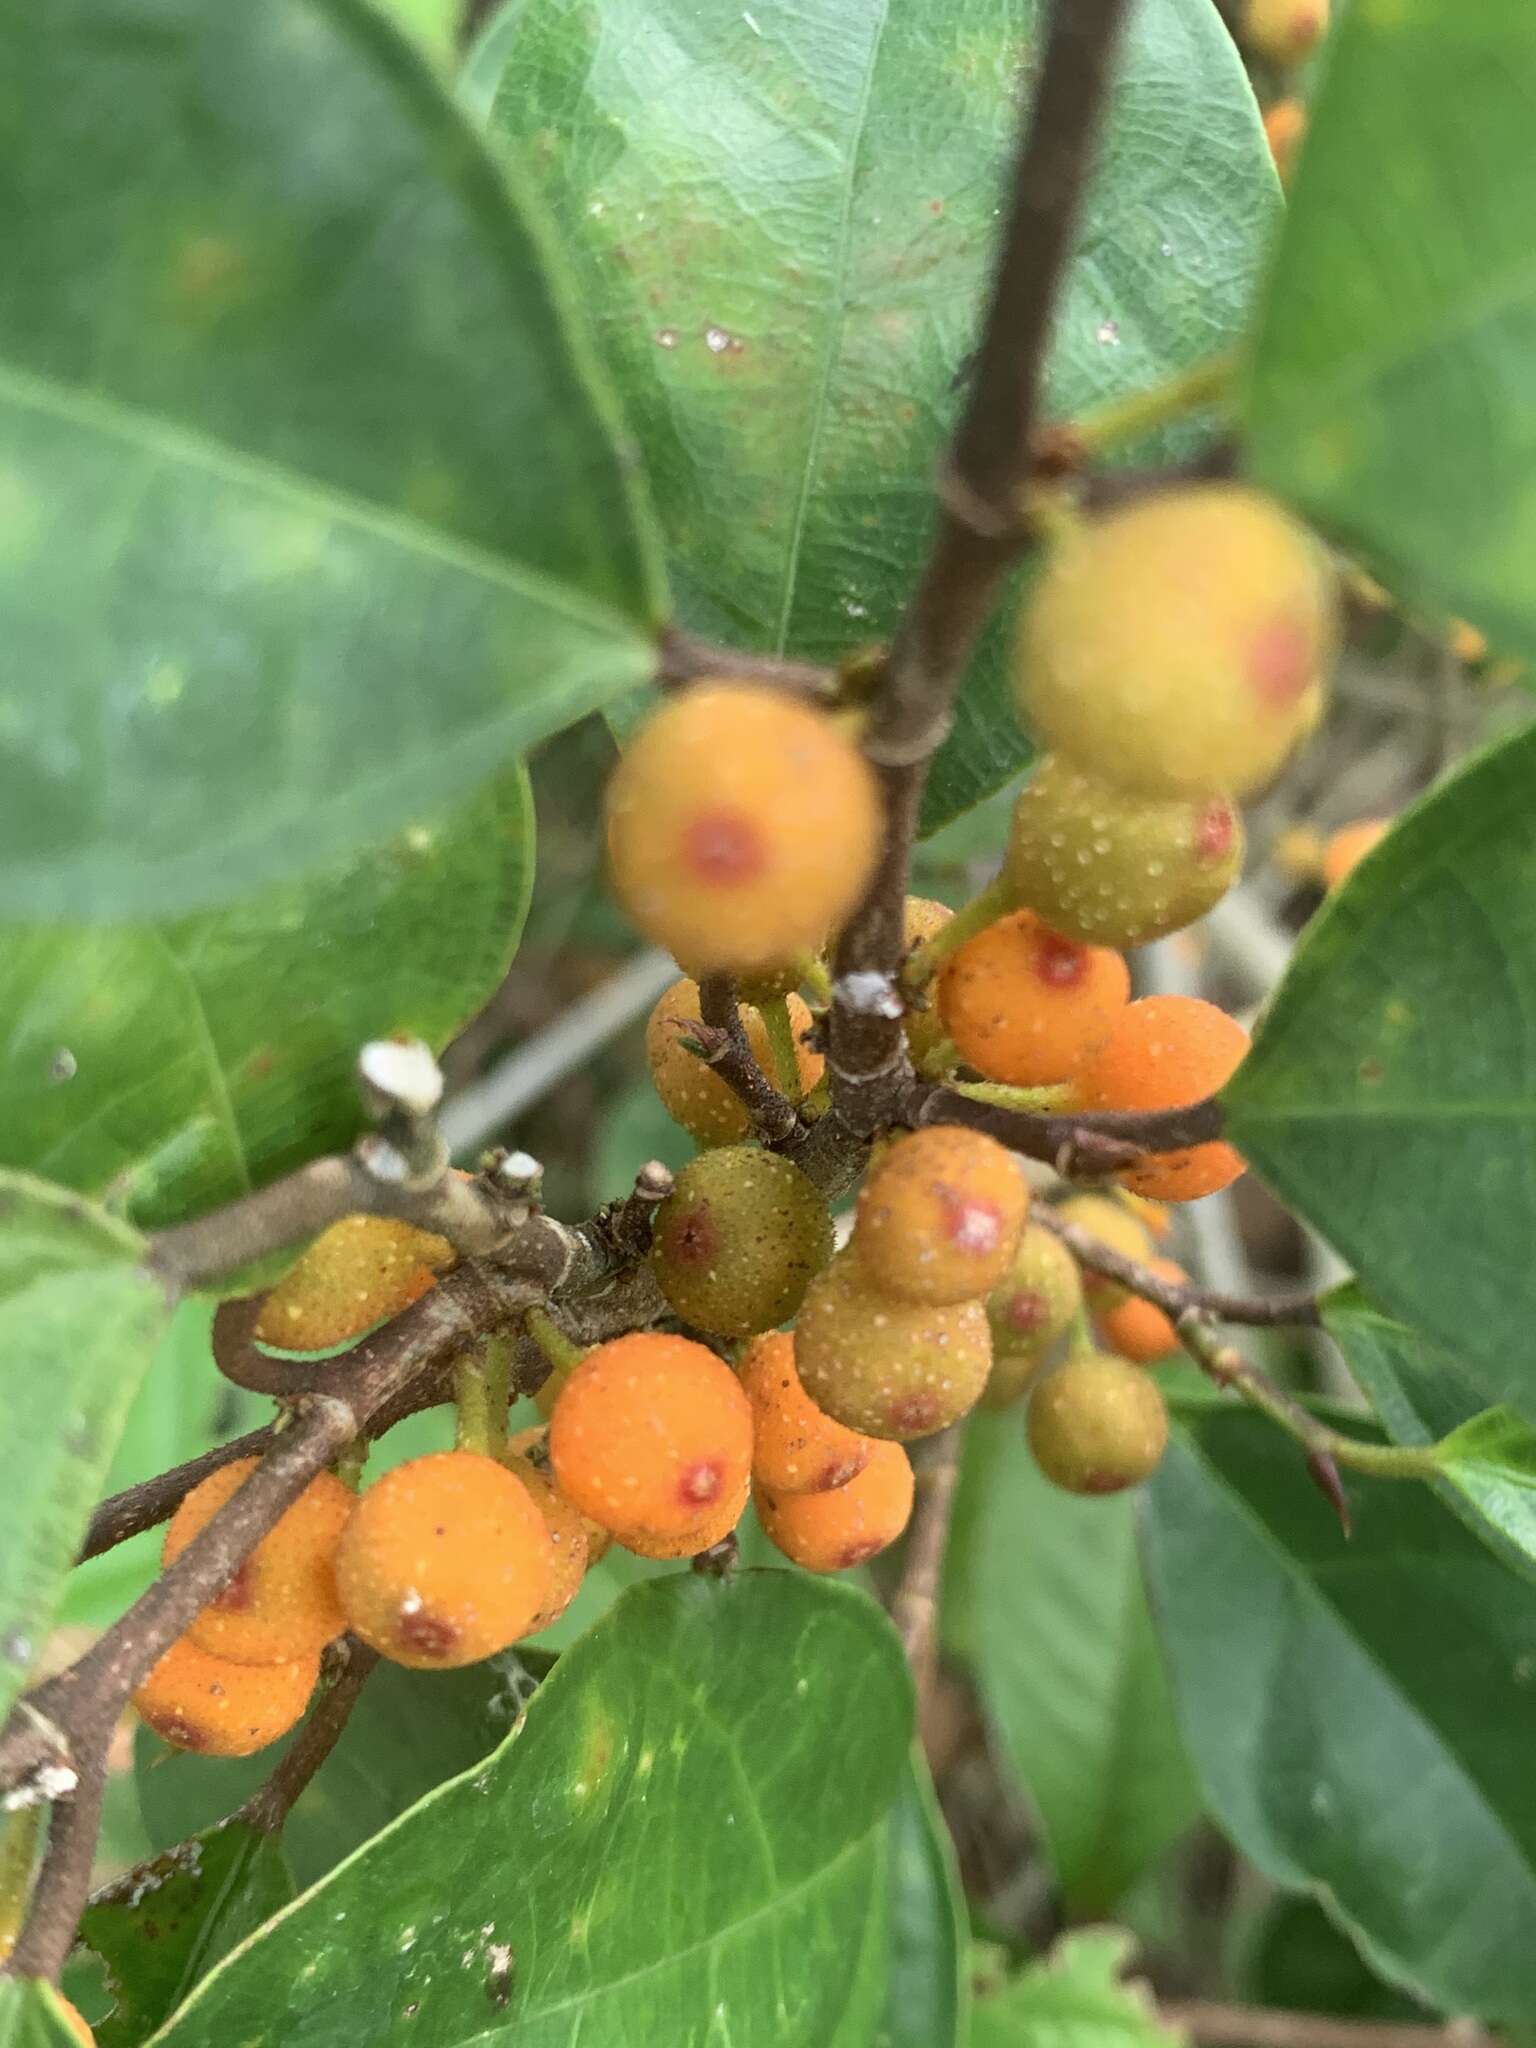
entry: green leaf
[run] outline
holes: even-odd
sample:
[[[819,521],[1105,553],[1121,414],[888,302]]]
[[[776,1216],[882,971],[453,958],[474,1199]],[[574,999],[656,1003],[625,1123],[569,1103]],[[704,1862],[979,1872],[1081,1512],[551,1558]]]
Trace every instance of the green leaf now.
[[[552,1660],[537,1650],[524,1648],[459,1671],[422,1673],[382,1661],[370,1675],[335,1747],[306,1789],[285,1824],[283,1841],[296,1880],[306,1888],[439,1785],[482,1761],[506,1736]],[[244,1760],[217,1760],[172,1749],[142,1726],[135,1737],[135,1773],[145,1822],[155,1846],[166,1850],[207,1829],[242,1803],[273,1771],[293,1739]]]
[[[1024,1969],[1001,1992],[977,2004],[972,2025],[971,2048],[1176,2048],[1181,2036],[1160,2023],[1146,1987],[1123,1981],[1123,1973],[1135,1951],[1134,1937],[1116,1928],[1093,1928],[1063,1936],[1047,1958]]]
[[[872,2048],[963,2048],[969,2011],[968,1924],[951,1842],[921,1750],[914,1748],[906,1777],[889,1820],[890,1948],[884,2013],[873,2038]]]
[[[0,1977],[0,2048],[80,2048],[80,2036],[60,2011],[57,1994],[51,1987],[35,1979],[23,1980]]]
[[[1107,1911],[1200,1811],[1199,1794],[1175,1727],[1162,1660],[1148,1615],[1136,1550],[1133,1503],[1129,1496],[1088,1501],[1067,1495],[1044,1480],[1029,1452],[1017,1412],[972,1417],[945,1605],[958,1600],[968,1633],[963,1652],[973,1664],[985,1708],[1013,1773],[1038,1809],[1064,1898],[1078,1918]]]
[[[220,1959],[291,1900],[295,1888],[277,1839],[242,1822],[231,1821],[142,1866],[94,1897],[81,1920],[80,1939],[105,1965],[115,2001],[113,2013],[96,2027],[97,2048],[137,2048]]]
[[[122,1203],[146,1226],[175,1222],[225,1202],[324,1151],[350,1142],[361,1122],[354,1063],[362,1042],[400,1030],[441,1046],[497,986],[517,945],[532,883],[533,808],[525,774],[515,767],[445,817],[419,822],[382,845],[236,904],[172,921],[0,932],[0,1013],[13,1020],[0,1049],[0,1155]]]
[[[1240,1850],[1280,1886],[1314,1891],[1359,1941],[1373,1967],[1440,2009],[1506,2021],[1536,2017],[1536,1955],[1524,1934],[1536,1909],[1536,1798],[1526,1760],[1536,1659],[1536,1609],[1527,1584],[1502,1568],[1426,1487],[1348,1475],[1355,1534],[1346,1542],[1329,1507],[1307,1484],[1297,1459],[1263,1418],[1209,1406],[1190,1410],[1149,1492],[1148,1563],[1184,1735],[1214,1813]]]
[[[0,277],[0,589],[12,682],[0,700],[0,913],[30,919],[161,916],[230,897],[383,837],[468,788],[532,742],[646,677],[659,590],[633,470],[568,318],[569,294],[543,227],[416,56],[367,1],[64,0],[0,19],[0,214],[13,224]]]
[[[894,1632],[864,1595],[788,1573],[748,1573],[725,1585],[684,1572],[635,1588],[563,1658],[533,1699],[522,1727],[485,1765],[422,1802],[212,1975],[160,2036],[167,2048],[319,2042],[344,2010],[349,2044],[516,2042],[518,2048],[633,2040],[685,2048],[814,2042],[827,2048],[867,2048],[885,1990],[885,1819],[902,1780],[911,1728],[910,1690]]]
[[[1358,1289],[1348,1285],[1323,1297],[1323,1319],[1392,1441],[1413,1446],[1441,1442],[1443,1474],[1434,1484],[1449,1506],[1510,1565],[1536,1577],[1536,1431],[1509,1408],[1485,1409],[1474,1385],[1452,1357],[1411,1330],[1376,1311]]]
[[[684,621],[707,634],[829,659],[891,632],[932,526],[934,476],[976,334],[1016,125],[1017,85],[1038,47],[1039,0],[766,0],[745,8],[737,0],[524,0],[492,126],[547,189],[582,274],[586,300],[648,458]],[[1106,147],[1060,314],[1050,399],[1062,414],[1147,383],[1229,341],[1241,326],[1276,193],[1250,90],[1210,0],[1142,0],[1127,35]],[[1002,677],[1006,630],[997,627],[975,669],[931,783],[924,828],[931,831],[1014,776],[1029,756]],[[1191,445],[1187,433],[1156,444],[1163,453]]]
[[[1536,1310],[1536,1182],[1526,1169],[1536,1122],[1536,1053],[1526,1021],[1536,1010],[1536,813],[1529,799],[1536,758],[1536,727],[1489,749],[1412,809],[1309,926],[1226,1096],[1232,1139],[1282,1197],[1334,1244],[1378,1305],[1455,1353],[1489,1402],[1507,1401],[1536,1417],[1536,1357],[1528,1338]]]
[[[1259,331],[1246,407],[1250,464],[1258,479],[1366,553],[1380,575],[1425,607],[1468,615],[1501,647],[1536,652],[1536,612],[1528,566],[1536,535],[1536,274],[1530,265],[1529,226],[1536,186],[1528,135],[1536,62],[1525,0],[1354,0],[1338,26],[1316,100]],[[1465,112],[1477,107],[1476,147],[1467,147]]]
[[[0,1433],[0,1719],[19,1691],[52,1620],[89,1514],[97,1500],[129,1408],[169,1316],[163,1292],[136,1262],[141,1246],[135,1234],[67,1191],[27,1176],[0,1170],[0,1351],[6,1387],[5,1428]]]

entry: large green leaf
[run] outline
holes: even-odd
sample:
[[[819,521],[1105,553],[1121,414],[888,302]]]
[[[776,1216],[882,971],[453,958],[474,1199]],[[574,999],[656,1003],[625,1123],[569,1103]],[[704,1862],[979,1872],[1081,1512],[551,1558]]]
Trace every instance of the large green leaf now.
[[[103,1961],[114,1998],[114,2012],[95,2029],[97,2048],[137,2048],[221,1958],[291,1900],[295,1887],[276,1839],[242,1821],[230,1821],[141,1866],[94,1898],[81,1920],[80,1941]]]
[[[1536,163],[1530,148],[1530,108],[1536,93],[1536,49],[1527,0],[1352,0],[1332,42],[1259,332],[1246,411],[1251,464],[1259,479],[1368,553],[1374,567],[1421,603],[1470,615],[1500,645],[1536,653],[1536,611],[1528,565],[1536,539],[1536,270],[1531,266],[1529,224],[1536,201]],[[1468,109],[1476,108],[1475,137],[1468,143]]]
[[[384,1662],[372,1671],[333,1751],[301,1796],[284,1826],[284,1849],[299,1884],[308,1886],[439,1785],[483,1760],[506,1736],[551,1661],[547,1654],[525,1648],[458,1671],[422,1673]],[[285,1743],[246,1760],[217,1760],[171,1749],[143,1726],[135,1737],[135,1775],[145,1824],[156,1848],[169,1850],[235,1810],[273,1770],[289,1745]]]
[[[0,289],[0,598],[7,623],[8,691],[0,695],[0,912],[33,919],[163,914],[229,896],[386,834],[648,673],[658,584],[639,517],[632,467],[567,321],[566,291],[543,229],[416,56],[366,0],[63,0],[0,15],[0,212],[9,224]]]
[[[1134,1502],[1127,1496],[1089,1501],[1071,1497],[1045,1482],[1028,1450],[1017,1412],[972,1418],[946,1599],[956,1599],[967,1622],[964,1651],[973,1665],[985,1707],[1011,1769],[1039,1811],[1064,1898],[1078,1917],[1106,1912],[1199,1812],[1200,1798],[1176,1730],[1160,1653],[1148,1616],[1136,1551]]]
[[[1507,1562],[1536,1577],[1536,1430],[1506,1407],[1486,1409],[1475,1387],[1450,1354],[1373,1308],[1356,1287],[1348,1286],[1332,1291],[1322,1302],[1324,1322],[1391,1439],[1398,1444],[1441,1444],[1442,1474],[1434,1483],[1444,1499]]]
[[[101,1489],[129,1408],[170,1313],[162,1290],[136,1263],[141,1244],[135,1235],[68,1191],[0,1169],[0,1371],[5,1427],[0,1433],[0,1720],[8,1709],[50,1624],[86,1522]]]
[[[872,2048],[965,2048],[969,2005],[968,1926],[952,1845],[922,1753],[914,1747],[909,1770],[889,1820],[890,1940],[884,2011],[873,2037]]]
[[[1509,1401],[1536,1416],[1536,1356],[1528,1338],[1536,1310],[1536,1182],[1528,1167],[1536,1124],[1536,1046],[1527,1021],[1536,1011],[1536,811],[1529,797],[1536,770],[1536,727],[1483,753],[1411,811],[1312,922],[1226,1095],[1234,1141],[1277,1191],[1335,1245],[1378,1305],[1440,1342],[1462,1361],[1488,1401]]]
[[[995,1995],[977,2004],[972,2025],[971,2048],[1175,2048],[1180,2036],[1161,2024],[1146,1986],[1123,1981],[1122,1974],[1135,1950],[1133,1937],[1115,1928],[1094,1928],[1064,1936],[1048,1958],[1028,1966]]]
[[[56,1995],[51,1988],[37,1981],[0,1978],[0,2048],[79,2048],[79,2035],[60,2013]]]
[[[864,1595],[792,1574],[750,1572],[726,1585],[683,1572],[633,1589],[561,1661],[535,1695],[521,1728],[485,1765],[423,1801],[213,1974],[156,2040],[183,2048],[331,2045],[340,2011],[355,2048],[407,2040],[431,2048],[473,2040],[539,2048],[628,2040],[685,2048],[813,2042],[826,2048],[867,2048],[884,1997],[887,1815],[902,1780],[911,1725],[909,1687],[893,1631]]]
[[[746,8],[736,0],[523,0],[493,125],[550,192],[632,420],[643,438],[688,624],[731,639],[828,659],[891,631],[931,526],[934,475],[977,324],[1011,154],[1020,73],[1030,74],[1038,41],[1039,0],[765,0]],[[1050,396],[1062,413],[1150,381],[1230,339],[1242,320],[1276,192],[1247,82],[1210,0],[1142,0],[1128,34],[1105,155],[1060,313]],[[963,695],[958,724],[936,767],[924,826],[931,831],[1015,774],[1028,752],[1007,700],[998,631]]]
[[[1315,1890],[1360,1941],[1373,1964],[1441,2009],[1501,2020],[1536,2018],[1536,1953],[1526,1936],[1536,1910],[1536,1783],[1527,1767],[1536,1700],[1536,1607],[1529,1585],[1506,1570],[1425,1487],[1349,1475],[1355,1534],[1346,1542],[1329,1507],[1307,1483],[1292,1449],[1263,1418],[1210,1405],[1192,1409],[1150,1490],[1149,1565],[1183,1731],[1213,1810],[1239,1849],[1281,1886]]]
[[[0,1158],[95,1192],[109,1189],[144,1224],[166,1224],[215,1206],[354,1136],[360,1117],[354,1062],[362,1042],[400,1030],[441,1045],[499,983],[520,934],[532,880],[533,808],[525,774],[514,767],[444,817],[417,822],[384,844],[235,904],[166,922],[4,931],[0,936],[0,1013],[10,1021],[0,1045]]]

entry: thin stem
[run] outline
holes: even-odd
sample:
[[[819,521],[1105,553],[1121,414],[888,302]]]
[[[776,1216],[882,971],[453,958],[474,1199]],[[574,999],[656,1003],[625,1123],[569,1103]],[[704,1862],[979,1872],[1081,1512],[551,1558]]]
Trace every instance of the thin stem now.
[[[1023,1087],[1000,1083],[963,1081],[950,1078],[946,1083],[947,1091],[969,1100],[1022,1113],[1055,1112],[1065,1109],[1070,1102],[1071,1090],[1069,1084],[1049,1084],[1036,1087]]]
[[[1092,461],[1192,411],[1222,401],[1230,392],[1237,369],[1237,357],[1230,351],[1209,357],[1151,386],[1095,407],[1058,431],[1070,439],[1081,460]]]
[[[1189,1283],[1171,1282],[1099,1240],[1045,1203],[1034,1204],[1031,1218],[1060,1238],[1082,1266],[1117,1281],[1140,1297],[1155,1304],[1174,1320],[1192,1308],[1222,1320],[1256,1326],[1301,1324],[1315,1326],[1321,1321],[1317,1301],[1312,1295],[1270,1297],[1226,1293]]]
[[[106,1776],[105,1746],[99,1753],[81,1760],[74,1790],[54,1806],[45,1856],[34,1888],[30,1911],[5,1967],[12,1976],[42,1978],[56,1984],[73,1946],[80,1911],[88,1892],[99,1831]]]
[[[1217,1096],[1174,1110],[1147,1112],[1097,1112],[1025,1113],[973,1100],[945,1085],[920,1080],[911,1085],[890,1121],[914,1126],[951,1123],[985,1131],[1016,1151],[1050,1164],[1065,1177],[1106,1175],[1133,1164],[1145,1154],[1180,1149],[1223,1135],[1224,1111]]]
[[[267,1833],[278,1834],[294,1804],[335,1748],[366,1681],[379,1662],[379,1653],[349,1634],[331,1655],[336,1666],[335,1675],[310,1712],[303,1729],[267,1780],[238,1809],[239,1817]]]
[[[526,1312],[523,1324],[555,1374],[566,1374],[580,1363],[584,1354],[581,1348],[567,1337],[543,1308],[533,1307]]]
[[[753,1055],[740,1012],[734,980],[729,975],[709,975],[700,982],[700,1008],[705,1031],[693,1035],[707,1064],[725,1081],[747,1109],[755,1132],[767,1144],[778,1144],[795,1132],[800,1122],[797,1108],[764,1074]]]
[[[1014,893],[1000,874],[958,911],[929,938],[914,949],[903,965],[901,979],[905,989],[916,990],[923,988],[947,959],[970,938],[1017,907]]]
[[[508,1434],[508,1420],[514,1349],[514,1339],[504,1334],[493,1334],[484,1340],[481,1378],[484,1394],[489,1444],[492,1455],[499,1455],[505,1450]]]
[[[1330,1460],[1338,1467],[1381,1478],[1429,1480],[1437,1476],[1441,1468],[1435,1447],[1379,1445],[1354,1438],[1323,1423],[1233,1347],[1225,1343],[1200,1310],[1187,1309],[1175,1319],[1179,1337],[1189,1355],[1217,1385],[1234,1389],[1247,1403],[1291,1436],[1312,1459]]]
[[[703,680],[753,681],[827,703],[836,701],[841,691],[838,672],[810,663],[757,653],[709,642],[670,624],[664,629],[659,643],[656,681],[662,688],[679,687]]]
[[[820,1009],[828,1007],[832,1001],[833,987],[831,975],[824,961],[818,956],[807,953],[797,962],[802,986],[810,990],[813,999]]]
[[[453,1370],[455,1415],[455,1441],[457,1449],[485,1456],[492,1455],[491,1421],[483,1363],[483,1353],[478,1347],[456,1359]]]
[[[794,1029],[786,998],[778,997],[758,1005],[765,1026],[775,1078],[780,1089],[790,1102],[798,1105],[802,1098],[802,1092]]]
[[[920,1732],[931,1708],[938,1667],[938,1615],[940,1592],[961,1462],[964,1429],[955,1424],[927,1442],[917,1459],[916,1498],[907,1538],[901,1578],[892,1602],[891,1615],[900,1635],[914,1682]]]
[[[276,1429],[270,1425],[226,1442],[166,1472],[105,1499],[93,1513],[76,1563],[105,1553],[125,1541],[168,1520],[189,1492],[211,1473],[240,1458],[262,1455],[273,1443]]]

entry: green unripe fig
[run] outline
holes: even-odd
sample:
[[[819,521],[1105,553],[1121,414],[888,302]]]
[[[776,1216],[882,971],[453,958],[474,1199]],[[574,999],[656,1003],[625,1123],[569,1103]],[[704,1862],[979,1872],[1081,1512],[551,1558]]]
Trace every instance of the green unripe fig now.
[[[789,1161],[752,1145],[723,1147],[700,1155],[683,1168],[655,1218],[651,1257],[658,1284],[677,1315],[697,1329],[722,1337],[752,1336],[794,1316],[814,1275],[832,1255],[833,1224],[825,1201],[804,1173]]]
[[[1139,499],[1078,526],[1057,542],[1021,618],[1016,680],[1021,713],[1036,739],[1111,785],[1146,796],[1200,798],[1216,790],[1242,795],[1268,780],[1320,716],[1337,640],[1336,579],[1322,546],[1275,502],[1242,485],[1223,483],[1184,486]]]
[[[990,1335],[984,1307],[975,1299],[947,1305],[920,1305],[895,1299],[874,1288],[856,1254],[845,1249],[813,1281],[795,1328],[795,1350],[801,1383],[813,1402],[831,1418],[865,1435],[903,1441],[930,1435],[967,1413],[981,1395],[991,1363]]]
[[[1137,947],[1189,925],[1213,907],[1238,878],[1244,851],[1244,830],[1236,807],[1227,797],[1157,798],[1124,793],[1058,755],[1046,755],[1016,802],[1003,870],[1017,901],[1037,913],[1051,928],[1079,942],[1123,950]]]
[[[1026,1424],[1029,1445],[1044,1476],[1064,1490],[1081,1495],[1101,1495],[1120,1491],[1145,1479],[1160,1462],[1167,1444],[1168,1416],[1162,1393],[1147,1371],[1100,1352],[1078,1353],[1035,1389],[1030,1399]]]

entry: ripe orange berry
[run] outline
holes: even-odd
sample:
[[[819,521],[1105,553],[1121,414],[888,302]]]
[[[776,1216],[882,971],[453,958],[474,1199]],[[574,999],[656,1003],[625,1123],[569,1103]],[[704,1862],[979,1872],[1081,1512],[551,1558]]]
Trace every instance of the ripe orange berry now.
[[[547,1450],[547,1426],[535,1425],[510,1435],[506,1445],[507,1458],[528,1466],[555,1487]],[[613,1542],[612,1532],[587,1516],[579,1515],[586,1539],[588,1567],[595,1564],[607,1553]],[[560,1376],[561,1385],[568,1373]]]
[[[1000,1282],[1014,1255],[1027,1213],[1030,1193],[1017,1164],[1005,1147],[980,1132],[952,1126],[934,1126],[898,1138],[885,1148],[868,1174],[859,1199],[853,1242],[870,1286],[901,1300],[940,1305],[975,1299]]]
[[[1003,871],[1017,901],[1035,911],[1050,928],[1077,942],[1123,949],[1138,947],[1201,918],[1228,891],[1240,871],[1244,848],[1243,823],[1232,801],[1220,795],[1155,799],[1124,793],[1056,754],[1046,756],[1016,801]]]
[[[637,1555],[656,1560],[691,1558],[712,1547],[734,1531],[745,1511],[749,1496],[749,1482],[744,1479],[705,1517],[681,1532],[631,1531],[619,1539],[622,1547]]]
[[[319,1651],[346,1627],[333,1572],[337,1547],[356,1504],[356,1496],[334,1474],[320,1473],[242,1563],[228,1585],[199,1613],[186,1632],[189,1639],[210,1654],[242,1663],[278,1663]],[[167,1527],[162,1562],[170,1565],[241,1486],[259,1462],[255,1457],[236,1460],[211,1474],[186,1496]]]
[[[796,1361],[804,1391],[823,1412],[857,1432],[877,1438],[907,1440],[933,1434],[966,1413],[980,1397],[991,1365],[990,1335],[984,1307],[975,1299],[941,1307],[899,1301],[873,1286],[860,1259],[849,1249],[838,1254],[811,1285],[795,1329]]]
[[[902,1533],[911,1515],[914,1488],[911,1464],[900,1444],[884,1442],[873,1445],[869,1461],[859,1474],[837,1489],[813,1493],[777,1494],[759,1485],[753,1494],[763,1531],[783,1554],[806,1569],[821,1573],[853,1568],[883,1550]]]
[[[1308,124],[1307,110],[1303,102],[1295,98],[1286,98],[1274,102],[1266,111],[1263,118],[1263,127],[1282,186],[1290,183]]]
[[[550,1599],[553,1557],[544,1517],[521,1479],[488,1456],[459,1450],[417,1457],[383,1475],[360,1498],[339,1548],[335,1576],[351,1630],[392,1661],[418,1669],[454,1669],[489,1657],[527,1634]]]
[[[550,1544],[550,1564],[548,1590],[542,1607],[529,1623],[525,1633],[534,1635],[559,1619],[579,1591],[590,1561],[587,1520],[559,1491],[548,1474],[510,1451],[510,1443],[504,1461],[507,1469],[524,1486],[543,1519]]]
[[[301,1717],[319,1676],[319,1657],[314,1653],[277,1663],[244,1664],[211,1655],[184,1636],[172,1645],[136,1690],[133,1701],[142,1719],[165,1741],[176,1747],[214,1756],[237,1757],[253,1754],[286,1733]]]
[[[1327,31],[1331,0],[1247,0],[1241,22],[1241,38],[1246,47],[1259,56],[1279,66],[1292,66],[1308,55]]]
[[[653,1008],[646,1028],[646,1055],[655,1089],[667,1112],[702,1145],[739,1144],[749,1133],[749,1115],[738,1097],[708,1065],[681,1043],[700,1020],[698,985],[685,978],[668,989]],[[825,1062],[803,1042],[813,1020],[801,997],[791,994],[786,998],[796,1043],[796,1056],[802,1094],[809,1093],[821,1076]],[[753,1056],[765,1073],[774,1072],[767,1031],[759,1012],[744,1004],[738,1006]]]
[[[1125,1257],[1141,1263],[1148,1263],[1152,1255],[1152,1242],[1145,1223],[1129,1201],[1111,1195],[1089,1194],[1073,1195],[1059,1205],[1058,1215]],[[1096,1313],[1102,1313],[1129,1298],[1127,1290],[1119,1283],[1086,1267],[1081,1270],[1081,1285],[1085,1300]]]
[[[1390,820],[1378,819],[1362,820],[1342,828],[1331,836],[1323,850],[1320,863],[1322,880],[1326,889],[1331,892],[1341,886],[1359,863],[1381,842],[1390,828]]]
[[[939,1001],[944,1027],[964,1060],[990,1079],[1022,1087],[1065,1082],[1106,1038],[1129,996],[1130,980],[1125,961],[1114,951],[1079,944],[1052,931],[1030,910],[1020,910],[987,926],[958,949],[945,964],[939,980]]]
[[[825,714],[778,691],[713,681],[695,686],[663,705],[636,734],[609,784],[606,803],[608,851],[616,893],[642,931],[697,971],[764,972],[818,947],[860,900],[880,845],[881,819],[875,776],[850,738]]]
[[[1068,1492],[1089,1495],[1117,1492],[1146,1478],[1161,1460],[1168,1439],[1167,1407],[1153,1377],[1121,1360],[1101,1353],[1083,1353],[1071,1359],[1032,1392],[1026,1419],[1027,1438],[1038,1465],[1048,1479]]]
[[[1084,525],[1057,545],[1022,616],[1017,677],[1021,709],[1036,738],[1111,784],[1148,796],[1199,798],[1216,789],[1240,795],[1268,780],[1320,714],[1337,638],[1336,578],[1314,538],[1269,498],[1237,484],[1189,485],[1134,501]]]
[[[321,1351],[349,1342],[402,1311],[434,1285],[438,1274],[453,1265],[456,1256],[446,1239],[391,1218],[360,1215],[344,1218],[324,1231],[269,1292],[255,1326],[255,1335],[262,1343],[294,1351]]]
[[[935,1051],[946,1035],[936,999],[930,990],[925,999],[926,1007],[908,1009],[904,1027],[913,1064],[918,1067]],[[934,900],[908,896],[905,903],[904,924],[905,947],[908,952],[932,938],[952,919],[953,913],[947,906]]]
[[[1219,1090],[1239,1065],[1249,1046],[1248,1032],[1215,1006],[1196,998],[1171,995],[1146,997],[1128,1006],[1107,1040],[1073,1084],[1076,1106],[1088,1110],[1161,1110],[1190,1105]],[[1222,1140],[1180,1150],[1154,1154],[1121,1171],[1119,1179],[1136,1192],[1165,1201],[1189,1201],[1226,1187],[1245,1170],[1239,1154]]]
[[[572,1372],[557,1400],[549,1428],[549,1451],[557,1485],[578,1508],[612,1530],[625,1547],[636,1548],[638,1539],[667,1539],[694,1533],[739,1492],[751,1472],[752,1429],[750,1404],[732,1369],[704,1346],[679,1336],[638,1331],[595,1347]]]
[[[1038,1222],[1025,1229],[1008,1269],[987,1299],[986,1309],[992,1334],[994,1361],[1007,1354],[1023,1351],[1037,1352],[1062,1334],[1070,1325],[1083,1302],[1083,1285],[1076,1262],[1060,1239]]]
[[[788,1320],[798,1309],[811,1279],[831,1255],[834,1239],[832,1219],[825,1201],[807,1176],[791,1162],[752,1145],[716,1149],[693,1160],[679,1172],[673,1191],[655,1212],[651,1261],[665,1299],[683,1321],[716,1336],[748,1336]]]
[[[822,1412],[804,1391],[796,1368],[794,1338],[790,1333],[770,1332],[753,1339],[740,1362],[740,1378],[753,1408],[753,1481],[776,1495],[826,1491],[845,1485],[868,1464],[876,1440],[847,1428]]]
[[[1133,1295],[1098,1317],[1098,1331],[1106,1347],[1133,1364],[1148,1364],[1172,1355],[1181,1349],[1177,1331],[1167,1314],[1156,1304]],[[1188,1280],[1188,1274],[1175,1262],[1161,1257],[1148,1260],[1149,1269],[1163,1279],[1177,1284]]]

